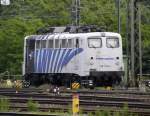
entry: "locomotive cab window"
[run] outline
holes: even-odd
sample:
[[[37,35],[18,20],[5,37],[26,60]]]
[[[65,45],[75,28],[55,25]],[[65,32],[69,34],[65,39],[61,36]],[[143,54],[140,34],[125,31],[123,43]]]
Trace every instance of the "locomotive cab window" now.
[[[102,47],[102,42],[101,38],[88,38],[88,44],[89,48],[98,48]]]
[[[119,39],[117,38],[110,37],[106,38],[106,46],[109,48],[118,48],[119,46]]]

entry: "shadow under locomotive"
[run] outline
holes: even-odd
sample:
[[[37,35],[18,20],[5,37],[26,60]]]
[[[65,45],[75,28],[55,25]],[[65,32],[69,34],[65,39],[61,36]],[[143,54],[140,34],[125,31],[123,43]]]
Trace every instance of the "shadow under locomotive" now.
[[[30,83],[30,85],[39,86],[43,84],[50,84],[54,85],[61,86],[71,87],[71,84],[75,82],[79,83],[82,86],[87,87],[104,86],[108,86],[119,85],[122,79],[121,77],[123,72],[91,72],[91,75],[89,76],[84,76],[82,77],[78,75],[74,74],[61,74],[63,73],[51,74],[34,73],[26,74],[24,77],[24,79]]]

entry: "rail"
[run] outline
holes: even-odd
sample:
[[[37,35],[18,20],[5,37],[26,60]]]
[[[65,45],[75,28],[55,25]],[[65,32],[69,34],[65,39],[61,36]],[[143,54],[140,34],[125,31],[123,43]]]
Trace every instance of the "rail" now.
[[[150,94],[146,92],[138,93],[138,91],[130,92],[129,93],[124,91],[119,93],[116,91],[98,91],[94,93],[94,90],[92,95],[88,93],[93,91],[80,91],[79,95],[80,99],[80,105],[83,109],[84,114],[85,113],[94,112],[97,110],[106,110],[101,108],[109,108],[111,112],[116,111],[117,111],[124,106],[125,102],[126,103],[128,104],[129,112],[136,114],[138,114],[141,116],[149,116],[150,114],[150,110],[149,112],[150,106]],[[13,109],[13,112],[15,109],[19,109],[23,112],[28,110],[27,108],[27,104],[28,100],[32,97],[33,102],[38,102],[40,105],[39,110],[42,111],[48,112],[49,110],[53,112],[56,111],[61,111],[65,112],[69,111],[71,107],[68,107],[71,105],[72,101],[72,94],[71,90],[70,93],[61,93],[61,95],[57,96],[52,93],[45,93],[44,91],[36,89],[24,89],[20,91],[16,94],[14,90],[15,89],[0,89],[0,95],[2,95],[1,99],[2,98],[5,96],[7,96],[8,101],[10,101],[11,105],[10,104],[10,109]],[[125,94],[122,93],[126,92],[125,93]]]
[[[62,116],[58,114],[45,114],[39,113],[41,114],[34,113],[20,112],[0,112],[0,115],[5,116]]]

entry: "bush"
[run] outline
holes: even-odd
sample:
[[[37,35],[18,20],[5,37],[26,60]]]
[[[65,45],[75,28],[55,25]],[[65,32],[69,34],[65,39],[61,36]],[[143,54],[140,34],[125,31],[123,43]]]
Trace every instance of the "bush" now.
[[[10,104],[8,99],[6,98],[1,98],[0,101],[0,111],[5,112],[7,112],[9,110]]]
[[[33,101],[31,97],[27,103],[28,111],[39,111],[39,104],[38,103]]]

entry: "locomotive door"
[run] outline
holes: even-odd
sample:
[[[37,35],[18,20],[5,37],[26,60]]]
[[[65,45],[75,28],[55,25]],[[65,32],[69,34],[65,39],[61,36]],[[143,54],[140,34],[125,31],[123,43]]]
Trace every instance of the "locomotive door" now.
[[[28,39],[26,43],[27,47],[26,45],[26,62],[27,60],[26,71],[28,73],[33,73],[34,71],[34,56],[35,44],[35,40],[33,39]]]

